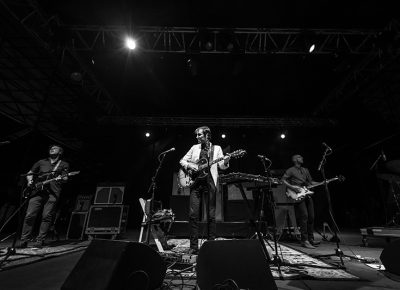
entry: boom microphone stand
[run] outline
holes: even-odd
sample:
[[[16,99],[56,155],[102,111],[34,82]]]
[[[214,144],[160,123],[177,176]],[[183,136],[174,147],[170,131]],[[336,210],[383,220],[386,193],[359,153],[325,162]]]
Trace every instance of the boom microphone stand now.
[[[326,157],[332,154],[333,150],[327,145],[324,142],[323,144],[326,148],[324,152],[321,160],[318,167],[318,171],[320,171],[324,181],[324,188],[325,190],[328,203],[328,209],[330,217],[332,222],[334,235],[333,239],[336,243],[336,245],[335,254],[317,255],[313,256],[318,258],[323,257],[338,256],[340,260],[340,265],[337,266],[340,268],[345,268],[344,263],[343,257],[354,258],[352,259],[357,259],[356,257],[345,255],[340,248],[340,240],[338,236],[339,229],[335,221],[333,214],[329,188],[328,189],[328,184],[326,181],[326,177],[324,167],[326,163]]]
[[[278,252],[277,233],[277,226],[275,214],[275,204],[272,197],[273,193],[272,194],[271,174],[269,169],[272,165],[272,161],[264,156],[262,155],[258,155],[263,165],[264,169],[265,175],[268,179],[268,184],[267,188],[268,196],[268,200],[272,214],[273,224],[273,231],[274,247],[275,253],[273,256],[272,263],[277,265],[279,273],[280,273],[280,266],[282,265],[282,261],[279,256]],[[264,206],[263,201],[264,203],[264,198],[265,192],[263,192],[262,199],[262,207]],[[263,214],[263,207],[261,210],[262,216]],[[266,165],[266,161],[268,161],[268,166]],[[264,189],[261,190],[264,191]]]
[[[153,180],[152,181],[147,192],[148,195],[151,191],[150,205],[149,207],[150,209],[148,215],[147,213],[148,218],[146,236],[146,244],[149,245],[150,241],[150,234],[152,223],[152,215],[154,211],[154,200],[156,187],[156,179],[158,175],[160,169],[162,165],[164,159],[167,153],[175,150],[175,148],[172,148],[159,154],[158,157],[159,164],[157,168],[156,169],[155,173],[151,180]]]
[[[22,256],[35,257],[42,257],[45,255],[39,254],[16,253],[16,243],[19,235],[22,229],[22,225],[23,219],[22,212],[21,210],[25,208],[26,204],[30,201],[30,196],[25,194],[28,189],[28,187],[22,189],[22,191],[20,195],[20,205],[14,212],[4,223],[0,229],[0,234],[4,228],[10,222],[14,216],[18,214],[18,219],[17,228],[13,235],[13,240],[11,246],[6,248],[6,254],[5,252],[4,257],[0,262],[0,269],[2,268],[1,267],[9,258],[10,257],[14,255]],[[32,173],[28,174],[24,174],[20,176],[36,175],[35,173]]]

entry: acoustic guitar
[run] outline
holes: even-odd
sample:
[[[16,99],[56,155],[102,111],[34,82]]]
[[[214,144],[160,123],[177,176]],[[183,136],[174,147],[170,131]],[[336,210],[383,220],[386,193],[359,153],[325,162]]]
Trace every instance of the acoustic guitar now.
[[[196,169],[189,169],[187,170],[182,167],[179,171],[178,176],[179,185],[184,188],[191,187],[200,180],[204,180],[209,174],[208,170],[212,165],[217,163],[223,160],[226,156],[230,156],[230,158],[238,158],[244,156],[247,151],[240,149],[230,153],[226,153],[225,157],[221,157],[211,161],[208,163],[206,158],[201,158],[198,162],[194,163],[195,162],[188,162]]]

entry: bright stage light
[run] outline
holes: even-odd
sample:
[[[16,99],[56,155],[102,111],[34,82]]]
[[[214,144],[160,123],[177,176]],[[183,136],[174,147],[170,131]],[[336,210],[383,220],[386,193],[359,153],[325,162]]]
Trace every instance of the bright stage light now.
[[[149,138],[151,134],[148,132],[146,132],[145,135],[148,139]]]
[[[283,132],[280,136],[281,139],[285,139],[286,137],[286,136]]]
[[[136,47],[136,42],[135,40],[131,38],[127,38],[126,41],[126,45],[130,50],[134,50]]]
[[[309,53],[312,53],[315,49],[315,44],[312,44],[309,49]]]
[[[221,138],[225,139],[226,138],[226,134],[222,134],[221,137]]]

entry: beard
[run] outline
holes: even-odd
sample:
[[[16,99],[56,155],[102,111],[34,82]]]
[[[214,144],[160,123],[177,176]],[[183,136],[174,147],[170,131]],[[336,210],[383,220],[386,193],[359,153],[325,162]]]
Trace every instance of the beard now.
[[[51,154],[49,155],[51,159],[55,159],[59,157],[60,156],[58,152],[57,154]]]

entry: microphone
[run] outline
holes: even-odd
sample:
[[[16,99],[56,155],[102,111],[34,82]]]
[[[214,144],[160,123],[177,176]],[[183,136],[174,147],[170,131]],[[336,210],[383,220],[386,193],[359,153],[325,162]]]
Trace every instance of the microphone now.
[[[385,163],[387,160],[387,158],[383,150],[382,149],[381,154],[382,159]]]
[[[263,159],[268,161],[272,161],[270,159],[263,155],[257,155],[258,158]]]
[[[159,154],[160,155],[162,155],[168,153],[172,151],[176,151],[175,150],[174,146],[173,148],[171,148]]]
[[[322,142],[322,145],[325,146],[327,150],[332,151],[334,151],[330,148],[332,147],[330,147],[324,142]]]

